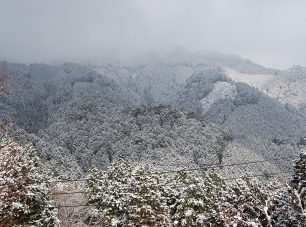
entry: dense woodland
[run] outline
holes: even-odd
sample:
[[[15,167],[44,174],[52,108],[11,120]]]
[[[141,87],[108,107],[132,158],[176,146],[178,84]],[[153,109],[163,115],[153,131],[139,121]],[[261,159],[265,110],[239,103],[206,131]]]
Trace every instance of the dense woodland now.
[[[224,179],[217,173],[217,169],[210,169],[201,174],[189,169],[178,169],[166,172],[147,164],[134,165],[128,161],[114,162],[105,172],[95,168],[90,171],[84,186],[84,204],[69,205],[73,207],[89,206],[96,212],[87,212],[85,220],[81,211],[59,216],[63,225],[83,226],[85,223],[89,226],[305,226],[305,184],[306,156],[304,152],[295,163],[293,175],[287,185],[276,182],[265,183],[253,179],[248,175],[244,175],[241,179],[234,181],[230,184],[226,184]],[[0,212],[0,226],[59,226],[61,222],[57,216],[61,209],[65,209],[65,205],[56,206],[51,199],[51,195],[52,183],[59,184],[66,182],[55,177],[51,178],[48,171],[43,168],[33,149],[28,146],[24,147],[9,139],[2,137],[0,146],[2,151],[0,169],[1,177]],[[64,194],[73,194],[73,190],[69,191],[65,190]],[[66,187],[58,184],[57,189]]]
[[[85,65],[70,63],[59,65],[2,63],[0,78],[1,159],[0,176],[0,226],[57,226],[60,222],[64,226],[74,225],[101,226],[154,226],[157,222],[161,226],[303,226],[305,222],[305,168],[306,104],[303,98],[306,69],[299,66],[283,71],[268,69],[236,56],[229,56],[216,53],[203,53],[196,55],[177,55],[144,59],[141,63],[133,65],[105,64]],[[72,197],[53,196],[54,192],[81,190],[80,197],[89,208],[58,208]],[[89,180],[78,185],[65,184],[55,185],[45,183],[51,181],[85,178]],[[277,173],[278,183],[268,183],[273,173]],[[242,178],[238,182],[223,180],[230,178]],[[251,176],[265,175],[257,180]],[[266,77],[265,84],[257,80]],[[236,163],[247,163],[244,165],[232,165]],[[167,170],[169,174],[158,174]],[[294,167],[293,160],[299,160]],[[208,166],[216,166],[213,171]]]

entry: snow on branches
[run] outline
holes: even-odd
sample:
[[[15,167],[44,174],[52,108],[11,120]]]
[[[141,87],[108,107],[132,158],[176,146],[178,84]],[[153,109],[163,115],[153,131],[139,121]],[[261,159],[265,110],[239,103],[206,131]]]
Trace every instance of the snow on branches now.
[[[217,223],[216,209],[219,203],[219,194],[225,189],[225,185],[221,178],[213,171],[209,172],[203,177],[193,172],[188,172],[183,170],[176,173],[168,184],[168,189],[165,190],[168,203],[171,209],[171,216],[174,226],[205,226],[213,222]]]
[[[272,227],[272,211],[274,208],[274,202],[277,197],[281,195],[279,194],[281,186],[274,182],[273,183],[261,184],[256,180],[252,179],[246,175],[240,180],[235,182],[230,188],[223,196],[221,205],[219,209],[219,213],[222,221],[225,226],[267,226]]]
[[[87,194],[90,204],[92,204],[107,217],[107,226],[202,226],[215,220],[219,195],[224,185],[219,176],[213,172],[207,175],[203,178],[195,174],[190,174],[183,170],[174,174],[157,174],[158,171],[149,165],[143,165],[133,166],[127,162],[113,164],[108,171],[100,171],[94,168],[90,174],[87,183]]]
[[[92,169],[87,182],[87,196],[90,203],[107,218],[105,226],[183,226],[194,227],[201,226],[254,227],[295,226],[300,227],[305,226],[305,154],[301,154],[301,160],[296,161],[294,178],[287,187],[277,182],[261,182],[246,175],[241,179],[230,184],[226,185],[221,177],[214,171],[209,170],[205,173],[198,173],[186,170],[164,172],[160,175],[161,170],[154,169],[151,165],[132,166],[129,162],[115,163],[106,171],[101,171],[97,169]]]
[[[151,226],[155,225],[160,226],[169,226],[169,222],[168,209],[165,202],[163,202],[161,195],[158,175],[154,174],[153,170],[148,165],[141,165],[133,168],[129,162],[117,163],[110,167],[108,171],[103,172],[96,169],[92,169],[87,183],[87,187],[89,203],[94,205],[98,210],[104,213],[108,221],[107,226]]]
[[[225,192],[221,198],[222,202],[219,207],[218,212],[223,225],[226,226],[240,226],[244,227],[259,226],[269,227],[278,226],[292,226],[301,227],[305,226],[305,161],[305,156],[303,153],[300,160],[296,161],[294,177],[290,184],[285,187],[277,182],[260,182],[245,175],[242,180],[237,181]]]
[[[58,226],[57,211],[51,204],[49,197],[49,191],[46,185],[46,179],[40,166],[39,161],[33,150],[30,146],[21,147],[16,143],[8,139],[1,139],[0,144],[1,157],[0,158],[0,226],[22,226],[51,227]]]

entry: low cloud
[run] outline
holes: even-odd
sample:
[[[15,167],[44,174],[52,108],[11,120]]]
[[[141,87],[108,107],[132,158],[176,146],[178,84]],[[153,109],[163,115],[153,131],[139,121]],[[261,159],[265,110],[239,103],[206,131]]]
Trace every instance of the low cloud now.
[[[28,63],[33,62],[57,63],[65,61],[84,61],[99,60],[104,58],[127,59],[147,53],[157,53],[170,51],[177,48],[183,48],[189,50],[209,49],[231,54],[238,54],[267,66],[279,68],[284,68],[294,64],[306,65],[306,29],[304,24],[306,20],[306,15],[304,11],[306,7],[306,1],[271,0],[267,1],[259,0],[209,0],[205,1],[197,0],[125,0],[93,0],[89,1],[81,0],[45,0],[7,0],[1,2],[0,13],[0,59],[4,60]]]

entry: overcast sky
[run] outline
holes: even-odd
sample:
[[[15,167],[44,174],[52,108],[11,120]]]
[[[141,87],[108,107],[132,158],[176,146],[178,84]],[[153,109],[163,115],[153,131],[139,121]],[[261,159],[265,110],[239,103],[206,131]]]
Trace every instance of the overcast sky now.
[[[115,57],[125,58],[149,52],[171,51],[176,48],[184,48],[192,50],[209,49],[231,54],[237,54],[269,67],[284,68],[294,64],[306,65],[306,0],[119,0],[0,0],[0,59],[6,59],[10,61],[27,63],[32,62],[41,62],[52,63],[66,61],[91,60],[111,55]]]

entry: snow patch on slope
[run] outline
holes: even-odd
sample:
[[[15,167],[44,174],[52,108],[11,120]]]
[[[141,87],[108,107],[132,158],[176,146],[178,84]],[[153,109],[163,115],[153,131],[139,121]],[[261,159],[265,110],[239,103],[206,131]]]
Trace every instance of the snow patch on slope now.
[[[212,91],[205,97],[201,100],[202,107],[203,109],[203,113],[206,113],[213,104],[223,99],[233,99],[236,97],[237,93],[237,91],[236,86],[230,83],[222,81],[220,81],[215,83]]]
[[[223,67],[224,73],[231,79],[235,82],[240,82],[245,83],[260,90],[265,94],[285,104],[286,103],[290,104],[298,108],[301,105],[306,104],[306,90],[305,88],[306,84],[306,80],[302,76],[298,77],[298,76],[294,74],[291,76],[280,74],[276,75],[268,74],[247,74],[241,73],[237,71],[227,67]]]
[[[247,74],[241,73],[237,71],[227,67],[224,67],[224,72],[226,75],[227,76],[235,82],[240,82],[245,83],[249,85],[257,88],[261,90],[263,90],[270,82],[274,80],[275,76],[274,75],[264,74]]]

